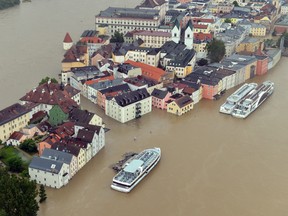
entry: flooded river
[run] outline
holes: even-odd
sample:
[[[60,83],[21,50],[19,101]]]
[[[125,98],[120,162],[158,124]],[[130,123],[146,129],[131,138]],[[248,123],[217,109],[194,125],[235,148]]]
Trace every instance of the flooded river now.
[[[136,121],[132,121],[126,124],[121,124],[104,116],[104,112],[83,99],[83,107],[96,112],[103,117],[107,127],[111,129],[106,136],[107,141],[104,149],[81,170],[73,178],[67,186],[59,190],[47,189],[48,199],[40,208],[39,215],[43,216],[58,215],[72,216],[76,215],[143,216],[153,215],[180,216],[279,216],[288,215],[287,203],[288,199],[288,117],[285,113],[288,109],[287,82],[288,58],[282,58],[278,65],[265,76],[257,77],[250,81],[259,83],[267,79],[275,82],[275,93],[245,120],[233,118],[218,112],[220,106],[234,89],[229,90],[220,100],[214,101],[203,100],[189,113],[181,117],[174,116],[160,110],[156,110]],[[93,1],[49,1],[39,0],[0,13],[1,73],[1,107],[13,102],[27,90],[37,83],[40,78],[47,74],[56,76],[60,67],[59,59],[62,55],[61,44],[65,32],[69,31],[74,39],[78,37],[84,29],[89,28],[93,23],[94,8],[111,6],[113,1]],[[138,151],[158,145],[162,150],[162,159],[152,172],[129,194],[120,193],[110,189],[111,181],[115,173],[109,166],[120,159],[123,152]],[[13,89],[12,94],[7,95],[8,89]],[[15,42],[15,44],[6,43],[5,40]],[[2,29],[6,29],[4,35]]]

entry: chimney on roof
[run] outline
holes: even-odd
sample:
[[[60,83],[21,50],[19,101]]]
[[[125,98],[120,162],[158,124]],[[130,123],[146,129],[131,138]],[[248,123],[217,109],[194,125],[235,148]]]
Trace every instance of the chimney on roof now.
[[[36,92],[36,88],[34,87],[32,91],[35,92]]]

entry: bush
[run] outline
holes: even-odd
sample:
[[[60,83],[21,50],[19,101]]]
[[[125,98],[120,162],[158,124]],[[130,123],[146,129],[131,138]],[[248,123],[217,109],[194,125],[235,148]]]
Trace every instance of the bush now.
[[[24,141],[19,145],[19,148],[29,153],[35,153],[37,152],[37,148],[36,143],[33,139],[28,139]]]
[[[12,157],[7,160],[7,164],[9,167],[9,171],[14,172],[22,172],[23,170],[23,166],[22,161],[20,157],[14,156],[16,157]]]

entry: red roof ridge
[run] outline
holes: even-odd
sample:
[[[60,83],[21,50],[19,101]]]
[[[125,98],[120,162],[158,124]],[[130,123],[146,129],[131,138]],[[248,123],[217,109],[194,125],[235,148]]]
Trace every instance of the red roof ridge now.
[[[69,33],[67,32],[63,41],[63,42],[68,43],[72,43],[73,42],[71,37]]]

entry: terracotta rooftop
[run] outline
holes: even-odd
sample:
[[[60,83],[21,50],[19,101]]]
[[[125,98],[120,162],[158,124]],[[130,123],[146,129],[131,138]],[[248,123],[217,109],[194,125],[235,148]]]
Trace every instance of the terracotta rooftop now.
[[[23,101],[32,102],[36,103],[54,105],[58,104],[59,105],[62,101],[71,99],[74,96],[80,92],[80,91],[74,88],[69,85],[64,86],[63,84],[54,83],[50,82],[47,82],[41,85],[40,85],[29,92],[19,100]]]
[[[154,67],[150,65],[144,63],[132,61],[130,60],[128,60],[124,63],[128,63],[135,67],[137,67],[141,68],[142,72],[142,75],[154,80],[158,82],[162,79],[161,78],[165,73],[165,71],[159,68]]]
[[[22,132],[16,131],[14,132],[13,132],[9,138],[10,139],[18,140],[19,141],[24,135]]]
[[[71,35],[67,32],[64,38],[63,42],[66,43],[72,43],[73,42],[71,37],[69,36]]]

